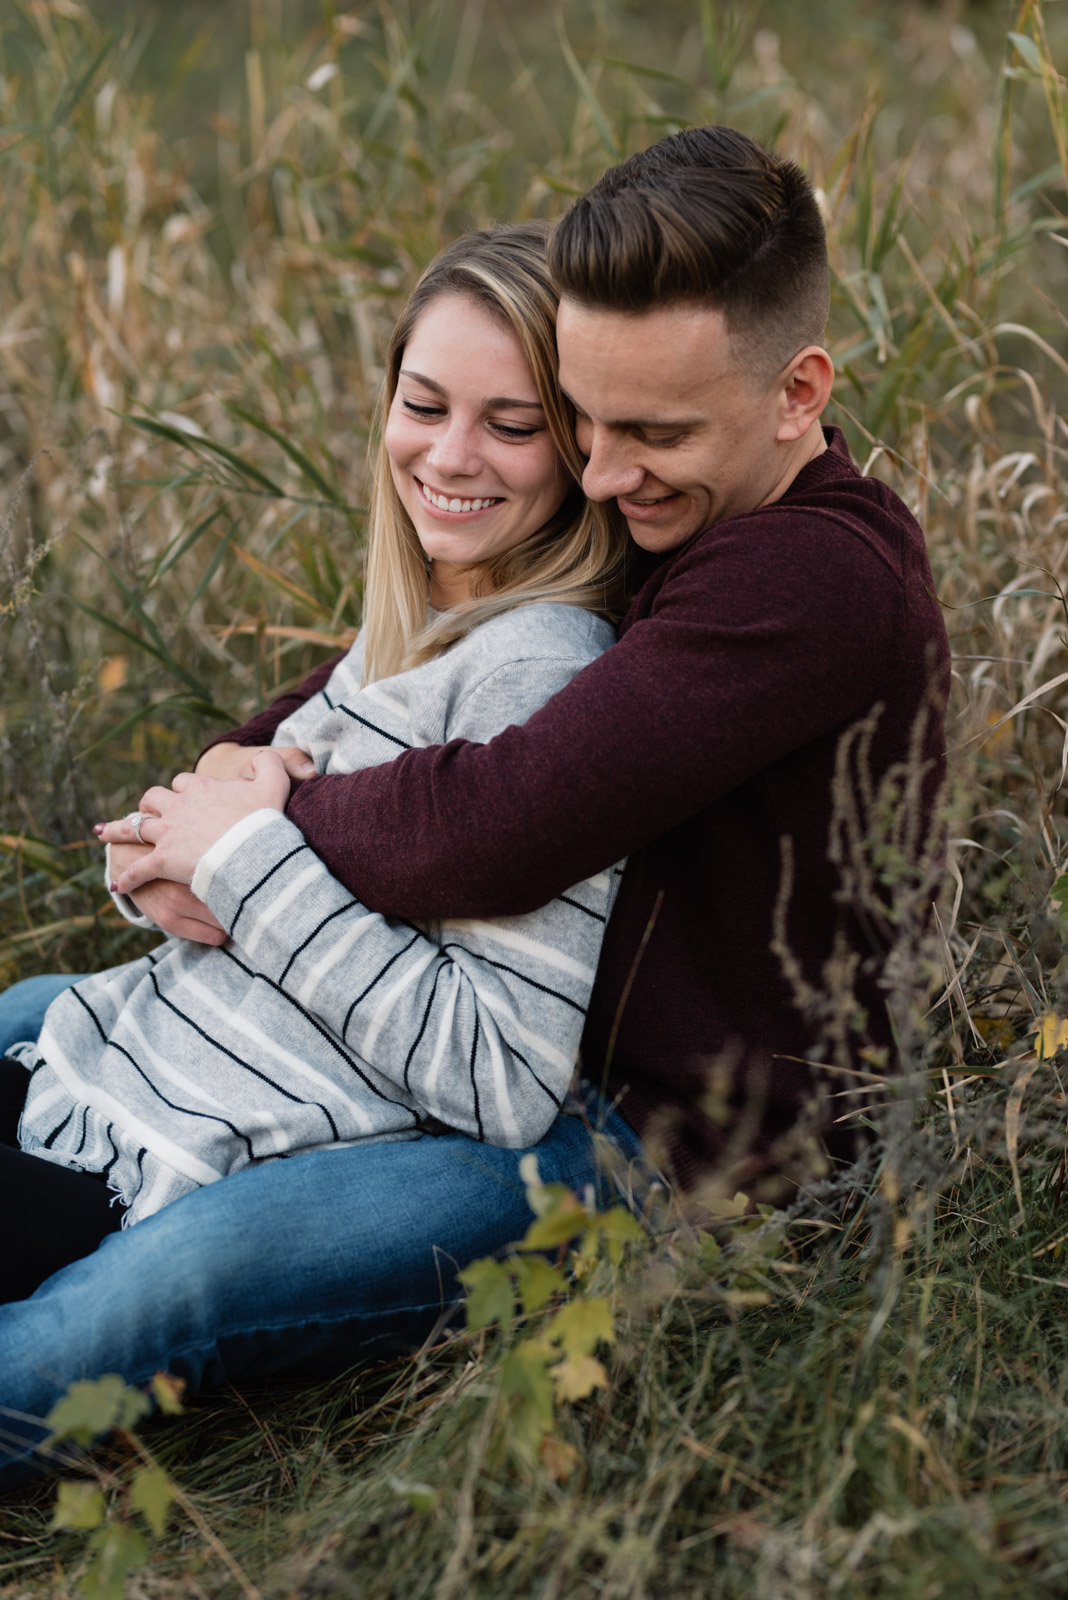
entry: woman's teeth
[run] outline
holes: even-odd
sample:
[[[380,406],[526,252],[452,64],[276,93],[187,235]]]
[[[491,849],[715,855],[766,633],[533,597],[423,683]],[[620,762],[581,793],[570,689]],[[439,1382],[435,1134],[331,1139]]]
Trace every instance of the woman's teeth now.
[[[429,489],[427,485],[420,483],[421,492],[428,501],[439,509],[453,513],[475,511],[486,508],[499,502],[501,497],[492,497],[465,499],[440,495]]]

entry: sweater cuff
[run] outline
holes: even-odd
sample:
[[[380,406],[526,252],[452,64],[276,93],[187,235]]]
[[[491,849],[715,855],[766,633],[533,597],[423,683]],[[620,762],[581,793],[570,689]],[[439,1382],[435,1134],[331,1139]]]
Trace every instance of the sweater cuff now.
[[[104,881],[113,902],[120,914],[130,923],[137,927],[148,930],[162,931],[152,919],[141,912],[131,897],[113,892],[110,887],[113,880],[111,864],[111,844],[105,846],[105,870]]]
[[[240,854],[245,846],[273,823],[284,822],[284,814],[274,808],[262,808],[250,814],[234,825],[215,842],[199,861],[190,884],[191,892],[212,910],[224,926],[228,926],[214,901],[217,881],[223,876],[232,858]],[[252,852],[258,862],[261,858],[261,851],[255,847]]]

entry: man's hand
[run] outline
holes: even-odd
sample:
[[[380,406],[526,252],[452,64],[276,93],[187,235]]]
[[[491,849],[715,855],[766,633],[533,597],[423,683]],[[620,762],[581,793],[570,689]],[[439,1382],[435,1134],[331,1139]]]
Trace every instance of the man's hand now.
[[[252,776],[237,780],[221,780],[197,774],[178,773],[170,790],[159,785],[148,790],[140,801],[140,841],[154,847],[129,865],[112,885],[119,893],[130,894],[152,880],[160,878],[184,884],[190,883],[201,857],[235,824],[263,807],[283,811],[291,786],[290,777],[277,751],[270,747],[254,753],[251,759]],[[133,823],[126,818],[106,824],[98,836],[108,844],[137,842]]]
[[[307,779],[316,775],[316,765],[307,752],[298,747],[244,746],[231,742],[225,742],[209,749],[199,759],[194,770],[196,775],[223,780],[251,778],[253,774],[253,757],[263,750],[270,749],[280,758],[287,773],[291,780]]]
[[[141,913],[151,919],[163,931],[172,936],[216,946],[225,942],[227,935],[209,908],[194,896],[188,886],[156,878],[144,884],[130,897]],[[112,844],[109,856],[112,878],[116,879],[133,862],[152,851],[151,845],[128,844]]]

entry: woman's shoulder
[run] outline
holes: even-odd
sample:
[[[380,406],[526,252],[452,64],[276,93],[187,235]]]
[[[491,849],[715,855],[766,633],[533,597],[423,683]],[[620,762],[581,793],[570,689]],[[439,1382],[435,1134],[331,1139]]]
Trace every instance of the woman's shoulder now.
[[[454,646],[450,654],[463,654],[474,668],[481,664],[488,669],[493,665],[548,657],[592,661],[616,641],[615,628],[601,617],[580,607],[556,602],[536,602],[511,608],[482,622]]]

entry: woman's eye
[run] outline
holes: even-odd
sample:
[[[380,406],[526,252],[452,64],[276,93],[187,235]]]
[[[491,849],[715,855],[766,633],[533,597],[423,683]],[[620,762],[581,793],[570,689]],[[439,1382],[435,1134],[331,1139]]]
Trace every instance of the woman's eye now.
[[[435,418],[444,414],[444,407],[428,404],[419,404],[411,400],[404,399],[402,403],[405,410],[411,414],[424,418]]]
[[[491,426],[498,435],[506,439],[521,440],[533,437],[539,430],[535,428],[503,423],[490,423]]]

